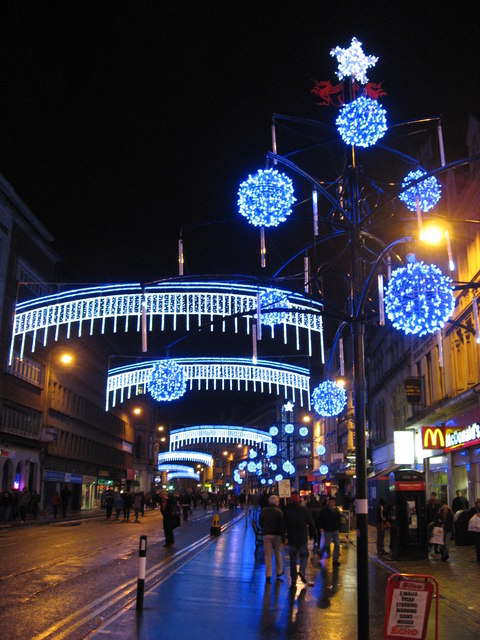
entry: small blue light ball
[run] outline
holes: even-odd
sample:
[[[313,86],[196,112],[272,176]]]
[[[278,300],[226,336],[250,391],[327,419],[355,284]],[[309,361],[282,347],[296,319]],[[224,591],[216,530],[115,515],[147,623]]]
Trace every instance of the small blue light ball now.
[[[408,209],[414,213],[417,209],[417,197],[418,199],[418,205],[421,212],[426,212],[430,210],[437,204],[441,197],[441,186],[435,176],[431,176],[413,186],[408,188],[409,184],[427,174],[428,173],[420,168],[419,170],[409,172],[402,182],[402,187],[403,191],[399,194],[399,199],[404,202]]]
[[[187,383],[183,367],[182,367],[173,360],[164,361],[156,363],[153,368],[150,379],[147,384],[147,390],[154,399],[159,402],[166,401],[172,401],[180,398],[186,393]]]
[[[291,208],[296,200],[294,196],[293,183],[289,177],[273,169],[259,170],[255,175],[249,175],[248,179],[240,185],[238,193],[238,205],[240,214],[247,218],[248,222],[254,226],[265,227],[277,226],[286,219],[291,212]]]

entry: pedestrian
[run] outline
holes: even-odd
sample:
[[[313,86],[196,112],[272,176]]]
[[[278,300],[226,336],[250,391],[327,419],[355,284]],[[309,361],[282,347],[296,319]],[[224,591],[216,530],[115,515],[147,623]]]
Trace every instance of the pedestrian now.
[[[114,499],[112,494],[110,490],[107,490],[105,494],[104,503],[106,511],[106,519],[110,519],[112,514],[113,508]]]
[[[312,517],[315,524],[314,549],[318,551],[321,539],[320,515],[322,507],[320,502],[317,496],[312,493],[309,499],[306,504],[307,508],[311,511]]]
[[[429,551],[431,552],[433,546],[435,553],[438,553],[438,545],[431,545],[430,540],[433,529],[435,516],[438,511],[440,507],[440,503],[437,499],[437,493],[433,491],[430,495],[430,497],[426,504],[425,512],[427,527],[427,532],[429,544]]]
[[[40,501],[40,496],[36,490],[34,490],[32,494],[31,503],[32,513],[33,519],[36,519],[38,514],[38,510]]]
[[[469,512],[472,514],[469,520],[468,525],[468,531],[473,535],[476,553],[476,558],[478,563],[480,563],[480,499],[476,499],[474,508]]]
[[[31,497],[30,493],[27,488],[24,486],[21,493],[20,492],[19,501],[20,519],[23,524],[25,524],[26,518],[27,513],[30,505]]]
[[[140,493],[136,493],[134,496],[133,501],[133,508],[134,510],[135,518],[134,522],[137,523],[139,522],[138,516],[141,511],[141,497]]]
[[[116,514],[116,519],[118,522],[120,514],[123,509],[123,503],[122,494],[118,491],[114,499],[114,506]]]
[[[279,507],[279,497],[273,494],[269,496],[269,505],[261,510],[259,516],[259,525],[263,534],[266,577],[266,582],[270,584],[272,575],[272,553],[275,558],[275,567],[277,580],[284,574],[282,563],[281,547],[282,539],[282,528],[283,514]]]
[[[324,545],[321,549],[319,555],[321,559],[325,551],[327,554],[327,559],[330,555],[330,549],[332,540],[334,544],[333,557],[333,565],[340,565],[339,557],[340,553],[340,547],[339,532],[341,524],[341,516],[336,504],[336,499],[332,496],[328,498],[327,507],[323,509],[320,516],[321,526],[324,536]]]
[[[434,526],[443,528],[443,532],[444,540],[440,550],[442,561],[448,561],[449,557],[449,547],[453,532],[454,520],[454,515],[453,510],[449,508],[447,502],[444,501],[434,517]]]
[[[385,530],[387,526],[388,521],[386,515],[386,504],[385,499],[382,497],[380,497],[376,512],[377,543],[377,555],[380,556],[385,555],[384,541],[385,535]]]
[[[62,509],[62,515],[65,519],[67,513],[67,509],[68,503],[71,493],[67,486],[65,485],[62,489],[60,493]]]
[[[462,491],[457,489],[456,496],[452,502],[452,509],[454,514],[458,511],[465,510],[469,510],[469,504],[467,498],[463,496]]]
[[[132,494],[128,491],[126,491],[123,495],[123,504],[124,522],[129,522],[130,512],[131,506],[132,508],[133,498]]]
[[[187,522],[188,518],[191,508],[191,498],[190,494],[186,491],[184,492],[183,492],[181,497],[180,502],[182,510],[183,520],[185,522]]]
[[[291,587],[295,586],[298,575],[304,584],[307,582],[306,577],[306,571],[309,554],[308,547],[308,541],[309,537],[313,540],[315,533],[315,525],[310,511],[304,506],[300,504],[300,497],[296,491],[291,494],[290,502],[286,507],[284,513],[282,527],[282,537],[288,547],[290,559],[290,567]],[[297,573],[297,558],[299,561],[299,569]]]
[[[59,494],[57,490],[51,500],[51,504],[53,512],[53,516],[56,520],[57,516],[58,509],[61,503],[61,499]]]
[[[173,494],[164,492],[161,497],[160,508],[163,519],[163,525],[165,537],[165,542],[163,546],[168,547],[172,546],[174,543],[174,536],[173,531],[176,525],[177,513],[177,505]]]

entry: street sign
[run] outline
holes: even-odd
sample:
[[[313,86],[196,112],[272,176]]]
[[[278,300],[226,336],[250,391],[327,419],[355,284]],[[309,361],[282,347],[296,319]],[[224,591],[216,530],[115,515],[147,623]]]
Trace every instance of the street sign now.
[[[386,608],[386,616],[384,626],[384,640],[398,640],[408,638],[415,638],[419,640],[425,640],[426,636],[429,613],[435,583],[437,604],[436,619],[436,633],[438,629],[438,582],[431,576],[423,575],[393,574],[389,579],[387,585]]]
[[[282,480],[278,482],[278,488],[279,498],[285,498],[287,499],[291,497],[291,493],[290,480],[286,479],[287,480]]]

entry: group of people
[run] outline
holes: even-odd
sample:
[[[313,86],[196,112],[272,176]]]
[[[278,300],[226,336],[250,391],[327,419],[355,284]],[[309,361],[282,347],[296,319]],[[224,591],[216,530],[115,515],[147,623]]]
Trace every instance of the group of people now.
[[[280,509],[280,501],[278,496],[273,494],[268,497],[268,505],[261,508],[258,518],[258,523],[263,534],[266,574],[266,582],[270,584],[272,577],[272,561],[274,557],[276,578],[280,579],[285,573],[282,559],[282,544],[286,545],[289,554],[291,586],[295,585],[299,576],[303,583],[307,583],[306,571],[309,554],[309,539],[313,541],[321,559],[325,553],[329,558],[331,542],[334,542],[333,557],[333,565],[339,565],[340,545],[339,533],[341,526],[341,515],[334,496],[328,497],[326,504],[317,509],[312,509],[313,501],[318,505],[322,504],[314,497],[305,504],[298,493],[294,491],[284,508]],[[321,548],[322,532],[324,544]]]
[[[24,524],[26,520],[27,514],[31,513],[33,518],[37,519],[40,501],[40,495],[35,490],[30,492],[26,486],[20,491],[14,488],[10,491],[3,491],[0,496],[0,521],[7,522],[12,522],[19,520]]]

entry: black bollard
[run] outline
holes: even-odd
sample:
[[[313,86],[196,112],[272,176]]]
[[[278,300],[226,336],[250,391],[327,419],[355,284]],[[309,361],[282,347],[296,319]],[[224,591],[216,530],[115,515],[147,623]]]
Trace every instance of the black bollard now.
[[[137,592],[136,607],[137,611],[143,610],[144,586],[145,581],[146,563],[147,536],[145,535],[140,536],[139,555],[139,567],[137,587]]]

